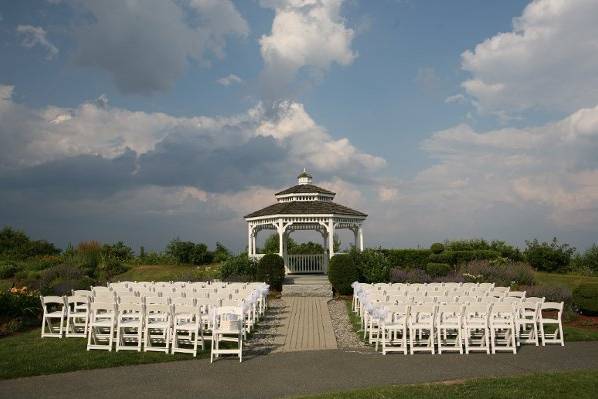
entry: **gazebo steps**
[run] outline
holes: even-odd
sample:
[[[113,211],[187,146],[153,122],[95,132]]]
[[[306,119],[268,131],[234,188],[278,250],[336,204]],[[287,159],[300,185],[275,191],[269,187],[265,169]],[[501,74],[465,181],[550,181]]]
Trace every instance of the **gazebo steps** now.
[[[332,288],[326,275],[290,275],[285,278],[285,284],[283,285],[282,294],[283,297],[317,297],[332,298]]]

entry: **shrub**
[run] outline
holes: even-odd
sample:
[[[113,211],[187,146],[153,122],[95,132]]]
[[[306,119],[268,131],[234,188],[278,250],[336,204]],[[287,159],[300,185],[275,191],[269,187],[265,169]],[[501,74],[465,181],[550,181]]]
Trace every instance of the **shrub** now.
[[[424,269],[429,257],[432,252],[428,249],[384,249],[380,251],[385,254],[391,266],[391,267],[408,269],[409,268],[417,268]]]
[[[222,244],[218,242],[217,241],[215,250],[212,252],[213,262],[218,262],[218,263],[226,261],[231,255],[229,250]]]
[[[284,262],[283,258],[276,254],[267,254],[258,261],[256,277],[258,281],[263,281],[270,285],[271,288],[278,291],[282,290],[282,286],[285,276]]]
[[[55,266],[59,264],[63,261],[61,257],[53,255],[47,255],[43,256],[40,256],[30,260],[29,259],[27,269],[34,270],[38,271],[46,269]]]
[[[420,269],[407,269],[393,268],[390,272],[390,281],[394,283],[426,283],[431,282],[431,277],[424,271]]]
[[[68,264],[62,264],[42,271],[40,275],[40,290],[43,295],[64,295],[75,289],[88,289],[90,285],[93,285],[94,281],[84,273],[82,269],[76,266]]]
[[[450,272],[452,268],[450,265],[443,263],[428,263],[426,266],[426,273],[432,278],[445,276]]]
[[[444,245],[441,243],[433,243],[430,248],[431,252],[434,254],[438,254],[444,251]]]
[[[455,266],[475,260],[483,260],[496,259],[500,256],[498,252],[491,250],[445,250],[444,252],[437,254],[431,254],[428,259],[432,263],[444,263]]]
[[[570,308],[572,304],[572,291],[568,287],[562,286],[557,286],[549,285],[539,284],[534,286],[526,287],[522,287],[521,289],[526,291],[526,297],[544,297],[546,301],[553,302],[564,302],[565,306]]]
[[[524,252],[525,257],[528,263],[537,270],[551,272],[564,272],[569,268],[572,256],[575,252],[575,248],[571,247],[567,244],[560,244],[555,237],[551,243],[545,242],[540,243],[536,238],[532,241],[526,241],[527,247]]]
[[[579,285],[573,292],[573,301],[575,305],[580,311],[582,314],[591,315],[598,315],[598,284],[585,283]]]
[[[39,321],[41,313],[41,303],[37,292],[24,289],[16,290],[15,288],[14,293],[9,291],[0,292],[0,320],[7,321],[4,328],[0,329],[0,335],[5,335],[19,330],[23,328],[35,325],[39,325]]]
[[[527,263],[519,262],[511,262],[504,264],[497,264],[487,260],[475,260],[461,266],[460,271],[466,281],[477,282],[487,282],[494,283],[501,286],[522,285],[532,285],[535,279],[533,270]]]
[[[585,251],[581,257],[581,262],[583,266],[593,271],[594,272],[598,272],[598,244],[594,244]]]
[[[196,244],[189,241],[182,241],[178,239],[174,239],[167,245],[166,253],[176,259],[179,264],[190,264],[201,265],[209,263],[212,261],[212,255],[205,244],[201,243]]]
[[[102,247],[99,242],[94,240],[80,242],[75,250],[75,256],[77,260],[82,266],[88,270],[88,273],[94,273],[101,259],[102,253]]]
[[[125,273],[128,269],[118,258],[103,255],[101,260],[95,273],[97,278],[102,281],[109,281],[113,277],[119,274]]]
[[[256,279],[257,269],[257,264],[254,260],[249,258],[246,253],[237,256],[231,257],[221,264],[220,269],[219,267],[220,278],[225,281],[253,281]]]
[[[177,259],[168,254],[152,251],[149,252],[134,259],[135,264],[158,265],[172,265],[177,263]]]
[[[103,255],[111,258],[116,259],[121,262],[127,262],[131,260],[134,256],[132,248],[128,246],[121,241],[119,241],[116,243],[111,245],[109,244],[104,244],[102,248],[102,253]]]
[[[13,277],[21,268],[13,262],[3,262],[1,263],[0,264],[0,279],[7,279]]]
[[[367,249],[361,252],[354,250],[351,251],[351,255],[358,270],[360,275],[360,279],[368,283],[373,283],[386,282],[388,281],[391,265],[388,259],[382,251],[371,249]]]
[[[60,250],[55,247],[52,243],[42,240],[33,241],[22,231],[12,229],[11,227],[4,227],[0,232],[0,255],[13,259],[18,259],[23,260],[34,256],[51,255],[56,255],[60,253]]]
[[[340,254],[332,257],[329,264],[328,271],[328,277],[332,286],[336,292],[342,295],[350,295],[352,292],[351,284],[359,279],[359,272],[354,262],[353,257],[347,254]]]
[[[432,282],[452,282],[461,283],[466,282],[465,277],[464,279],[463,275],[456,271],[452,270],[445,276],[440,276],[432,279]]]

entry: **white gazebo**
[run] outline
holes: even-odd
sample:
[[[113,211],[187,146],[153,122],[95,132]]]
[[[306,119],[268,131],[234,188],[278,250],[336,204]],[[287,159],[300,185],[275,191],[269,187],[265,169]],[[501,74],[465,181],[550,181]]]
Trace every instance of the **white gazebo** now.
[[[348,229],[354,233],[355,247],[361,251],[363,250],[363,232],[362,225],[368,215],[361,212],[333,202],[335,193],[312,184],[312,177],[305,169],[298,177],[298,184],[275,194],[277,203],[244,216],[248,226],[248,256],[259,259],[264,254],[257,254],[256,237],[261,230],[276,230],[279,236],[279,255],[284,258],[286,273],[327,273],[328,261],[334,254],[334,234],[337,229]],[[299,230],[311,230],[319,232],[323,239],[324,254],[306,255],[288,255],[287,250],[287,240],[291,233]]]

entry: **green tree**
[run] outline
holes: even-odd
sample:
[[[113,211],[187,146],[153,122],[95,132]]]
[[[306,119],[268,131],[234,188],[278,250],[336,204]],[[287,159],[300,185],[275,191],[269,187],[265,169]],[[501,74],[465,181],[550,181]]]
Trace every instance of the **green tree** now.
[[[537,270],[551,272],[564,272],[569,268],[573,254],[575,253],[575,248],[565,243],[560,244],[556,237],[550,242],[539,242],[536,238],[532,241],[526,241],[527,247],[524,252],[525,257],[528,263]]]

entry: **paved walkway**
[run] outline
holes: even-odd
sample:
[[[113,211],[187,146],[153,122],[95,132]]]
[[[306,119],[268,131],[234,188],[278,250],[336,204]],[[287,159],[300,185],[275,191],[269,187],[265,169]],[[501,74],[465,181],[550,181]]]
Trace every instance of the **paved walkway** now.
[[[555,346],[544,347],[524,346],[517,355],[503,353],[494,355],[478,354],[463,355],[453,354],[431,355],[426,354],[408,355],[396,354],[384,356],[379,353],[344,352],[339,350],[280,353],[264,356],[253,356],[241,363],[234,359],[222,359],[211,365],[207,359],[74,372],[50,376],[44,376],[0,381],[0,398],[107,398],[141,397],[145,399],[171,397],[184,398],[208,397],[213,398],[277,398],[292,395],[302,395],[383,385],[431,382],[483,377],[504,376],[542,372],[567,371],[578,369],[598,369],[598,342],[567,343],[565,347]]]
[[[284,310],[282,314],[281,323],[275,342],[276,352],[289,352],[311,350],[336,349],[337,345],[328,309],[326,298],[314,297],[290,297],[283,298]]]

